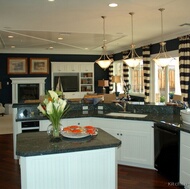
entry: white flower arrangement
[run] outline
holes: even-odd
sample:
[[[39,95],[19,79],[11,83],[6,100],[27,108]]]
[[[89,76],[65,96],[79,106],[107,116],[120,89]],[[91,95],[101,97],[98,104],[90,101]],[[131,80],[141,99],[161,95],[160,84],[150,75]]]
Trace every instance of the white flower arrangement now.
[[[37,107],[39,111],[51,121],[53,128],[53,130],[59,130],[60,122],[60,120],[64,114],[68,111],[69,107],[68,105],[67,107],[67,101],[62,99],[58,97],[58,95],[55,91],[49,90],[47,95],[43,102]],[[54,133],[53,134],[54,136]],[[57,134],[58,136],[58,133]]]

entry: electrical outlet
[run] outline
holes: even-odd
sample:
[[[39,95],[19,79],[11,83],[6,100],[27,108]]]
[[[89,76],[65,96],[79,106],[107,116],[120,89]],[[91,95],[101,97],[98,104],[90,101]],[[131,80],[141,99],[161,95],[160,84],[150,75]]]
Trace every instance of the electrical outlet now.
[[[88,106],[83,106],[82,109],[84,110],[88,110]]]

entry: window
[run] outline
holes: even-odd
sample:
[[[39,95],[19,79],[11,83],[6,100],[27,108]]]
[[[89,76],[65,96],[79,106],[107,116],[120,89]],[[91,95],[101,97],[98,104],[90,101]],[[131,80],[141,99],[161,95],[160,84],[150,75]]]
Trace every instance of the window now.
[[[144,93],[144,79],[143,75],[144,77],[143,70],[143,63],[134,68],[130,68],[130,82],[132,89],[131,93],[132,92],[135,93]]]
[[[180,85],[179,68],[179,58],[177,57],[175,57],[173,61],[171,61],[169,65],[165,68],[163,69],[155,64],[155,87],[156,85],[155,90],[157,95],[156,102],[169,102],[170,96],[171,98],[173,94],[176,94],[181,95]]]
[[[143,66],[143,62],[142,64],[134,68],[129,68],[129,84],[131,84],[131,87],[130,94],[132,93],[137,95],[140,94],[144,94],[144,83]],[[117,86],[117,91],[121,93],[124,93],[123,86],[123,61],[121,60],[119,61],[115,61],[113,65],[113,75],[116,75],[121,76],[121,83],[118,83]],[[115,91],[115,85],[113,85],[113,91]]]

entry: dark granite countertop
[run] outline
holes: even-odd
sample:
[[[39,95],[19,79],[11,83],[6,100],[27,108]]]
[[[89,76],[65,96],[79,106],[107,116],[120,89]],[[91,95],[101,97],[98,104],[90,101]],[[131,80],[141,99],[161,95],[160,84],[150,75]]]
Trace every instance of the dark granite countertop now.
[[[17,135],[17,145],[16,154],[19,156],[30,156],[45,155],[50,154],[63,153],[81,151],[100,149],[107,148],[116,147],[120,146],[121,142],[121,141],[117,139],[101,129],[98,129],[98,135],[94,136],[89,136],[85,138],[79,139],[71,139],[63,137],[62,137],[60,142],[51,142],[49,137],[46,132],[40,132],[22,133]]]
[[[72,110],[67,113],[67,114],[63,116],[63,119],[67,118],[81,118],[92,117],[103,118],[118,119],[127,120],[146,121],[151,121],[160,123],[160,122],[164,121],[166,126],[171,126],[171,124],[174,124],[178,126],[176,128],[186,132],[189,132],[190,134],[190,126],[183,124],[180,118],[180,114],[165,114],[147,113],[143,113],[148,115],[144,118],[131,117],[111,116],[107,115],[107,113],[110,113],[110,109],[109,111],[103,110],[105,111],[99,110],[83,110],[85,111],[79,110]],[[47,117],[40,115],[36,115],[31,117],[25,118],[20,118],[22,119],[17,118],[16,121],[23,121],[42,120],[47,120]],[[113,110],[112,112],[114,112]]]

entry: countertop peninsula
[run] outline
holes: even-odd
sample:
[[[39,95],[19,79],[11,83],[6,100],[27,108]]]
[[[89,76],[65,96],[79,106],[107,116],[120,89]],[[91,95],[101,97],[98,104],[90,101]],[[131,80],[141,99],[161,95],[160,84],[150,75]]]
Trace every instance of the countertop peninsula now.
[[[49,154],[66,153],[71,152],[82,151],[100,149],[107,148],[116,147],[120,146],[121,142],[121,141],[117,139],[103,130],[102,129],[98,129],[98,134],[95,136],[91,136],[91,135],[84,138],[76,139],[72,139],[64,137],[61,137],[61,141],[60,142],[56,142],[54,143],[49,140],[51,140],[50,136],[47,135],[47,132],[38,132],[22,133],[17,135],[17,143],[16,154],[19,156],[25,156],[23,157],[30,156],[45,155]]]
[[[47,132],[39,131],[41,132],[22,133],[17,135],[17,145],[16,154],[20,157],[21,179],[21,189],[39,189],[43,188],[50,189],[72,189],[76,188],[81,189],[90,189],[103,189],[107,188],[112,189],[117,189],[117,167],[116,152],[121,143],[122,142],[101,129],[98,129],[98,134],[95,136],[90,136],[82,139],[72,139],[62,138],[62,140],[58,142],[51,142]]]

